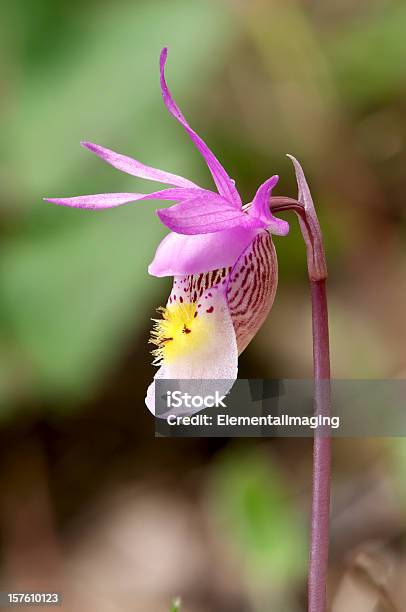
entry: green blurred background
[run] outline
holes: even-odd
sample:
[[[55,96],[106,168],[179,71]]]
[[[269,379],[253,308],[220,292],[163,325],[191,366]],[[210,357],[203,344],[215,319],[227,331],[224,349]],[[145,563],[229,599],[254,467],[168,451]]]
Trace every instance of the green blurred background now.
[[[66,611],[167,612],[173,597],[182,596],[182,612],[299,612],[304,610],[311,459],[310,440],[251,441],[154,439],[154,422],[144,405],[144,393],[153,375],[148,344],[150,318],[167,297],[169,280],[149,277],[146,269],[164,232],[153,212],[155,203],[138,203],[103,212],[62,209],[43,202],[42,197],[151,189],[148,183],[118,172],[79,147],[79,140],[91,140],[212,188],[207,169],[180,126],[166,113],[159,90],[158,59],[161,47],[169,46],[168,80],[177,100],[193,127],[205,138],[237,183],[244,200],[250,201],[258,185],[275,172],[281,176],[277,194],[296,196],[296,185],[286,152],[298,156],[306,170],[323,228],[330,272],[329,291],[333,375],[339,378],[403,378],[406,373],[405,177],[406,153],[406,3],[402,0],[143,0],[107,2],[16,0],[2,6],[0,25],[1,98],[0,103],[0,438],[1,448],[0,577],[3,588],[63,589]],[[335,440],[329,593],[334,612],[406,610],[406,543],[405,484],[406,448],[400,440]],[[312,371],[310,315],[304,248],[294,217],[290,236],[275,239],[280,265],[279,291],[270,318],[240,359],[240,377],[309,377]]]

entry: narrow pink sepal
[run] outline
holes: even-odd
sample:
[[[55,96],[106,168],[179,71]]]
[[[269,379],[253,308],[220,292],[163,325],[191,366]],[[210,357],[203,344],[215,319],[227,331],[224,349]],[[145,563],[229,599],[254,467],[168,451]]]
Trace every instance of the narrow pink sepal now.
[[[249,210],[249,215],[259,219],[263,223],[263,227],[269,229],[274,234],[283,236],[288,234],[289,230],[289,224],[285,220],[275,217],[270,210],[270,204],[269,202],[273,188],[277,183],[279,179],[277,175],[274,176],[264,182],[258,189]]]
[[[97,210],[98,209],[106,209],[120,206],[132,202],[143,200],[151,200],[155,199],[162,200],[179,200],[192,198],[204,190],[197,188],[189,188],[185,189],[179,188],[169,188],[148,194],[132,193],[114,193],[87,195],[65,198],[44,198],[45,201],[59,205],[76,208]]]
[[[220,194],[236,207],[242,207],[241,199],[233,181],[228,175],[224,168],[206,144],[189,125],[173,98],[168,88],[165,78],[165,66],[168,51],[166,47],[161,51],[160,60],[160,82],[164,102],[168,110],[179,122],[183,127],[205,160]]]
[[[145,165],[138,161],[130,157],[118,153],[94,143],[83,141],[80,145],[94,153],[106,162],[119,170],[131,175],[142,178],[180,187],[199,188],[194,183],[182,177]]]

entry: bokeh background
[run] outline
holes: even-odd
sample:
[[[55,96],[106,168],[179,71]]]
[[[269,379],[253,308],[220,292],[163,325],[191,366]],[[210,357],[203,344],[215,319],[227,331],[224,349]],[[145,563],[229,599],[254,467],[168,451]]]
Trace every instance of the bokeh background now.
[[[160,48],[169,45],[168,80],[177,100],[195,129],[207,140],[249,201],[260,183],[275,172],[281,176],[278,194],[296,196],[296,187],[287,152],[297,155],[307,172],[324,231],[330,273],[329,290],[333,376],[340,378],[402,378],[406,372],[405,177],[406,157],[406,3],[400,0],[147,0],[87,1],[17,0],[3,4],[0,25],[0,409],[0,577],[2,589],[63,590],[66,610],[77,612],[166,612],[175,596],[182,597],[182,612],[299,612],[305,610],[306,572],[311,460],[311,440],[154,439],[154,422],[142,401],[153,372],[148,344],[150,319],[169,291],[169,280],[148,277],[147,266],[164,231],[153,213],[153,201],[101,212],[62,209],[43,202],[41,197],[152,189],[147,183],[116,171],[79,147],[79,140],[90,140],[211,187],[209,172],[181,128],[166,112],[160,96],[157,65]],[[406,448],[401,439],[335,440],[329,592],[333,612],[369,612],[406,610]],[[304,249],[294,217],[290,236],[275,239],[280,265],[279,291],[270,318],[240,360],[241,377],[309,377],[312,372],[310,313]]]

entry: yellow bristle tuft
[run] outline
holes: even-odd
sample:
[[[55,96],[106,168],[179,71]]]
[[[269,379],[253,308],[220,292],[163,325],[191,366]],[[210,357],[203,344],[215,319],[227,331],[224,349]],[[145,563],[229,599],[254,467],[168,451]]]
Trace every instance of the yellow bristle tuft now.
[[[199,316],[196,303],[175,303],[165,307],[160,307],[157,311],[161,313],[162,319],[152,319],[154,323],[149,342],[157,346],[152,352],[154,359],[153,365],[160,365],[165,362],[170,362],[186,354],[195,350],[203,343],[207,332],[209,323],[206,317]]]

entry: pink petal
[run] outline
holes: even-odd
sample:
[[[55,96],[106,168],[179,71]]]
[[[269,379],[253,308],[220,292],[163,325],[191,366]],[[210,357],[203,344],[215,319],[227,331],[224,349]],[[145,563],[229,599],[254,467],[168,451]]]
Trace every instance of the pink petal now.
[[[271,213],[269,205],[269,200],[271,196],[272,190],[280,178],[276,175],[266,181],[259,187],[249,210],[249,215],[258,218],[263,224],[263,226],[270,230],[273,234],[280,235],[287,235],[289,231],[289,224],[284,220],[276,217]]]
[[[189,125],[177,105],[173,99],[166,83],[164,71],[167,57],[167,48],[164,48],[161,53],[160,60],[160,80],[163,99],[166,106],[169,111],[181,124],[205,160],[220,194],[228,200],[236,207],[241,207],[241,199],[236,188],[234,183],[218,160],[205,143]]]
[[[179,188],[169,188],[148,194],[132,193],[113,193],[89,195],[66,198],[43,198],[47,201],[59,205],[87,209],[105,209],[120,206],[134,201],[155,199],[162,200],[180,200],[192,198],[202,191],[200,188],[189,188],[185,189]]]
[[[158,247],[154,258],[148,269],[150,274],[158,277],[197,274],[221,268],[233,266],[240,255],[256,236],[259,230],[252,228],[237,227],[216,233],[188,236],[171,232],[163,240]]]
[[[237,209],[226,200],[217,194],[210,192],[202,192],[192,199],[186,200],[169,208],[157,210],[157,213],[162,222],[170,229],[178,233],[187,235],[213,233],[238,226],[247,227],[262,227],[261,222],[253,217],[250,216],[241,209]]]
[[[180,187],[188,187],[197,188],[197,185],[185,178],[145,165],[138,161],[130,157],[120,154],[96,144],[84,141],[81,145],[94,153],[114,167],[128,174],[142,178],[159,182]]]

